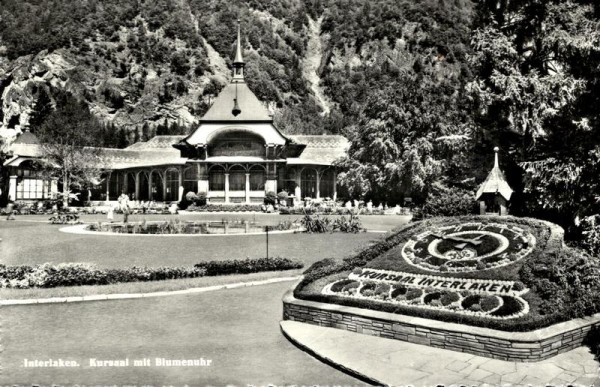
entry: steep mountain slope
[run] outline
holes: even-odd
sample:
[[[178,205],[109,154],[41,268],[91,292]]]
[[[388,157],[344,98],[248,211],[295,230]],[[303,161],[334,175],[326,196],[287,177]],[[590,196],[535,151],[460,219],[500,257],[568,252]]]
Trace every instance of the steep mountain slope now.
[[[51,99],[57,89],[68,91],[88,104],[90,111],[103,122],[128,130],[131,142],[149,128],[150,134],[160,125],[176,123],[183,127],[193,127],[228,78],[235,37],[236,19],[241,19],[248,83],[258,96],[276,110],[275,119],[282,129],[291,133],[339,132],[355,120],[360,106],[373,91],[396,82],[400,71],[416,75],[415,65],[441,78],[460,76],[467,39],[464,33],[470,21],[471,3],[461,0],[402,2],[383,0],[373,6],[367,0],[338,0],[326,3],[314,0],[279,0],[265,3],[257,0],[239,1],[209,0],[118,0],[72,2],[68,0],[26,0],[18,2],[0,0],[0,128],[0,132],[18,131],[44,120],[39,101],[44,93]]]

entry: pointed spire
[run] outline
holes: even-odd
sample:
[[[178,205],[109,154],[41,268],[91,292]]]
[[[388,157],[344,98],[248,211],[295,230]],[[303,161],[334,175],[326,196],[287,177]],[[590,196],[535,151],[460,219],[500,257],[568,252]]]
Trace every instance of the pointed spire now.
[[[235,58],[233,62],[233,82],[244,82],[244,70],[245,64],[242,57],[241,40],[240,23],[240,19],[238,19],[238,32],[236,46],[236,53]]]
[[[240,23],[240,19],[237,20],[238,24],[237,39],[236,49],[236,53],[235,58],[233,62],[235,64],[242,64],[244,63],[242,55],[241,42]]]

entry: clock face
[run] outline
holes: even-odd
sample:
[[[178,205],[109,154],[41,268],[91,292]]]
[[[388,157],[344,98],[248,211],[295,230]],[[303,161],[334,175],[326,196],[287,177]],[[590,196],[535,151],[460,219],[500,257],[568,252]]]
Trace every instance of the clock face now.
[[[429,271],[467,272],[488,269],[506,265],[521,259],[530,253],[535,246],[535,237],[525,230],[511,225],[492,223],[471,222],[435,228],[413,236],[402,248],[402,256],[408,263]]]

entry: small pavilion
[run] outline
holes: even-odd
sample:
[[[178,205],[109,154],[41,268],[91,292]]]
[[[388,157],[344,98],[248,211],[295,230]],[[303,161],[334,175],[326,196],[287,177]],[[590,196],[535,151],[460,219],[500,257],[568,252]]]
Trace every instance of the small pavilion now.
[[[494,149],[495,154],[494,165],[483,184],[479,188],[476,194],[476,200],[480,202],[480,215],[491,214],[508,215],[508,205],[513,191],[507,182],[504,174],[499,167],[498,154],[500,148],[496,147]]]

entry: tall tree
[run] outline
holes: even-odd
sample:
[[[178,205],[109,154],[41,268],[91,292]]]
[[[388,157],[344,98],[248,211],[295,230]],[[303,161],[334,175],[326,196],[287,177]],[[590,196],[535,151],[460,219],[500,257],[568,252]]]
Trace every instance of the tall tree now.
[[[100,148],[94,147],[100,145],[103,127],[89,111],[86,104],[77,100],[70,94],[62,92],[55,97],[57,109],[51,113],[41,125],[37,133],[42,145],[42,151],[43,167],[46,175],[51,178],[56,178],[62,186],[62,197],[64,208],[69,206],[69,198],[73,197],[72,190],[90,188],[100,181],[102,154]]]
[[[478,121],[487,140],[509,150],[524,170],[525,193],[522,211],[540,216],[552,217],[555,221],[570,219],[582,212],[596,212],[600,209],[586,179],[598,180],[597,154],[600,144],[600,95],[598,91],[600,75],[600,22],[598,4],[590,0],[529,0],[509,1],[486,0],[479,4],[480,25],[473,35],[474,53],[472,63],[477,71],[477,78],[469,87],[478,104]],[[576,185],[587,189],[575,189]]]
[[[347,137],[351,139],[351,145],[347,157],[339,164],[344,170],[339,176],[340,183],[347,188],[351,196],[357,197],[367,196],[381,200],[397,201],[409,195],[418,201],[424,201],[433,182],[440,181],[443,172],[448,170],[449,166],[458,162],[467,146],[472,127],[468,116],[464,114],[459,90],[446,81],[438,82],[420,77],[405,76],[402,82],[403,88],[389,87],[370,97],[361,112],[359,122],[349,130]]]

